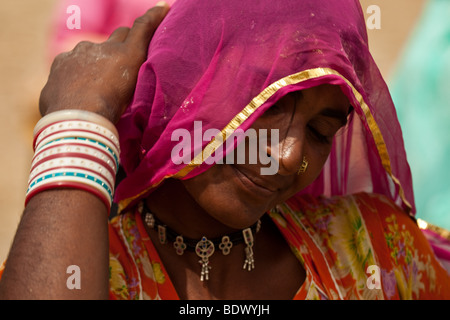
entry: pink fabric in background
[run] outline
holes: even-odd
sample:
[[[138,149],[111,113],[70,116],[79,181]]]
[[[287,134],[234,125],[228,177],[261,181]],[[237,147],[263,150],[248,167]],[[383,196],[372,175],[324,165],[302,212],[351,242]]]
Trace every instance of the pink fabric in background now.
[[[49,55],[53,57],[62,52],[72,49],[71,45],[81,39],[90,40],[95,36],[95,40],[100,39],[105,39],[117,28],[123,26],[131,27],[135,19],[143,14],[157,3],[159,0],[59,0],[55,12],[53,26],[51,30],[52,34],[50,45],[50,51]],[[80,15],[81,29],[69,29],[66,22],[72,13],[67,13],[67,9],[74,4],[80,8]],[[166,3],[173,4],[176,0],[166,0]],[[69,41],[75,38],[75,42]]]
[[[426,229],[422,231],[429,242],[436,256],[443,266],[447,271],[450,276],[450,240],[431,230]]]

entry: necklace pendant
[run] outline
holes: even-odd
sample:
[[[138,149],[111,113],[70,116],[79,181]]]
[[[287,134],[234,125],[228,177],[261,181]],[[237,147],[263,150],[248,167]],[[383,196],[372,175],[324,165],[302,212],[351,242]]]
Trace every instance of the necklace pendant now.
[[[254,256],[252,248],[254,243],[254,240],[251,228],[247,228],[242,231],[244,239],[245,242],[247,246],[245,249],[246,258],[244,262],[243,269],[247,269],[249,271],[254,270],[255,266]]]
[[[208,259],[204,260],[201,260],[198,262],[202,264],[202,268],[201,272],[200,279],[203,283],[204,280],[208,281],[209,279],[209,271],[211,268],[211,266],[209,266],[209,260]]]
[[[166,227],[161,225],[158,225],[158,232],[159,240],[161,244],[165,244],[167,241],[166,231]]]
[[[196,254],[202,259],[198,262],[203,265],[202,266],[200,277],[200,281],[209,280],[209,271],[211,268],[211,266],[209,266],[209,257],[211,257],[214,252],[215,248],[214,247],[214,243],[206,238],[207,237],[202,237],[202,238],[197,244],[195,248],[195,250]]]
[[[249,271],[253,270],[255,267],[254,260],[253,251],[251,247],[247,247],[245,248],[246,258],[244,262],[243,269],[247,269]]]
[[[222,252],[223,255],[228,255],[230,252],[233,245],[233,244],[230,240],[229,236],[223,236],[222,239],[221,244],[220,242],[219,248]]]
[[[184,240],[182,236],[180,235],[181,236],[177,236],[175,241],[173,244],[173,245],[175,249],[177,254],[179,255],[183,255],[185,250],[186,250],[187,246],[184,242]]]
[[[153,214],[152,214],[148,212],[147,214],[146,212],[145,218],[145,222],[149,227],[153,229],[155,225],[155,220]]]

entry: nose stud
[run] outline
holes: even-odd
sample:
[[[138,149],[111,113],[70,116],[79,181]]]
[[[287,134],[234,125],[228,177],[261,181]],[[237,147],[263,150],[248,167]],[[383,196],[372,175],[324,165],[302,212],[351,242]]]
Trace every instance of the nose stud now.
[[[309,164],[309,163],[306,158],[307,157],[303,157],[303,160],[299,169],[297,172],[298,176],[299,175],[306,172],[307,168]]]

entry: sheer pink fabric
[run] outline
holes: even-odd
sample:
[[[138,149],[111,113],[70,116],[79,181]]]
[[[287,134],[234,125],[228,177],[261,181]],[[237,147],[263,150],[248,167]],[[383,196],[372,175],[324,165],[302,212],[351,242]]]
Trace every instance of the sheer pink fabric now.
[[[171,151],[180,142],[170,139],[174,130],[184,128],[194,135],[194,121],[202,121],[202,133],[211,128],[222,130],[228,127],[248,129],[253,121],[285,94],[325,83],[339,85],[348,97],[355,110],[348,125],[335,138],[331,154],[319,178],[302,192],[314,195],[343,195],[363,191],[387,195],[411,214],[415,212],[411,177],[403,143],[402,134],[388,89],[369,51],[363,14],[358,0],[261,0],[255,1],[177,0],[155,34],[149,48],[148,61],[141,67],[134,99],[118,125],[122,148],[122,164],[127,174],[116,190],[116,199],[122,209],[132,205],[147,195],[165,179],[171,177],[187,179],[209,169],[208,163],[175,165],[171,158]],[[202,152],[193,142],[192,158]],[[203,149],[210,143],[206,141],[201,144]]]

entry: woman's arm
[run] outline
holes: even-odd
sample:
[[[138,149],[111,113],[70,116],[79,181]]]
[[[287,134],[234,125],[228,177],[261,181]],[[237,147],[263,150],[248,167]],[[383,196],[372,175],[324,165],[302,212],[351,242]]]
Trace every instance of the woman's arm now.
[[[0,299],[108,299],[108,243],[107,208],[99,198],[87,192],[73,189],[54,189],[39,193],[30,199],[26,207],[9,254],[0,284]],[[63,109],[80,109],[97,113],[116,123],[132,98],[140,66],[145,61],[149,42],[155,30],[167,12],[167,5],[161,5],[150,10],[136,21],[132,28],[118,28],[105,43],[97,44],[85,42],[79,44],[70,52],[59,55],[53,63],[48,81],[41,94],[40,109],[42,116]],[[69,284],[74,281],[80,283],[80,289],[74,288]],[[77,266],[79,270],[68,267]]]

